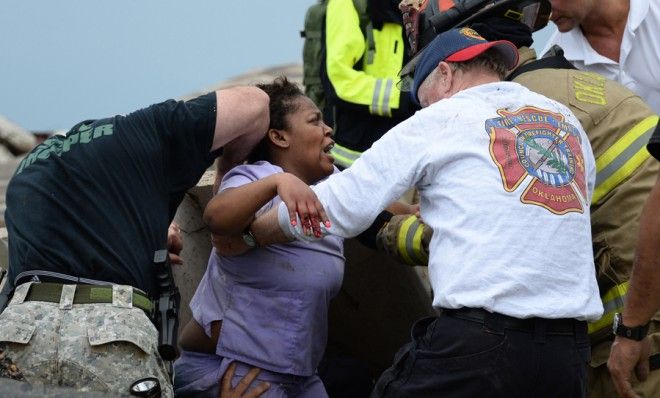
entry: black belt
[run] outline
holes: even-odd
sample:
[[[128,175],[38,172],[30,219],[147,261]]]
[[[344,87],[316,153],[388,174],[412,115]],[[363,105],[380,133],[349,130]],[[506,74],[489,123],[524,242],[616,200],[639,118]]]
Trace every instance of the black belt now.
[[[442,309],[442,315],[453,317],[482,324],[490,327],[492,326],[507,329],[531,333],[543,328],[546,334],[557,335],[566,335],[587,334],[587,322],[569,318],[552,319],[542,318],[531,318],[521,319],[497,313],[492,313],[480,308],[469,308],[465,307],[458,309]]]

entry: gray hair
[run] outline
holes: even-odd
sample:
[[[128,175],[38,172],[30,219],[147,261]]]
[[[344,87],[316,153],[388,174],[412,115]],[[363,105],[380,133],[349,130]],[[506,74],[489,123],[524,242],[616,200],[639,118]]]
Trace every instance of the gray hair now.
[[[465,72],[466,71],[476,69],[484,69],[496,74],[502,81],[509,71],[503,58],[499,52],[495,48],[491,48],[474,58],[464,62],[447,62],[453,71],[461,70]]]

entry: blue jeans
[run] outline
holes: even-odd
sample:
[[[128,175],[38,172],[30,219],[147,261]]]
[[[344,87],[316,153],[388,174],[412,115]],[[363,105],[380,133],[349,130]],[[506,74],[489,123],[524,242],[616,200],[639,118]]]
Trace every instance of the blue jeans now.
[[[452,315],[442,314],[438,317],[425,318],[415,323],[411,333],[412,341],[401,348],[395,357],[394,365],[385,371],[378,381],[371,397],[526,397],[586,397],[587,377],[587,365],[590,358],[590,349],[585,323],[574,321],[577,327],[571,332],[554,332],[552,326],[555,321],[538,318],[522,321],[497,314],[489,315],[481,322]],[[526,330],[509,328],[507,322],[524,322]]]

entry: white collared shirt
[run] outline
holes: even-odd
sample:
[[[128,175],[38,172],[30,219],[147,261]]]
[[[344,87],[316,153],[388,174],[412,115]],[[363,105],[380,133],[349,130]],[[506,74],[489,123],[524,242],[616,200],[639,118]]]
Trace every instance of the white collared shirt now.
[[[603,309],[598,293],[592,247],[589,208],[595,177],[595,162],[588,139],[579,122],[567,107],[513,82],[497,82],[469,88],[423,109],[385,134],[350,167],[313,187],[332,222],[330,233],[345,237],[354,236],[368,227],[382,209],[414,185],[420,192],[421,218],[435,231],[430,245],[429,276],[434,294],[433,305],[437,308],[475,307],[524,319],[528,317],[598,319]]]
[[[583,34],[581,29],[577,27],[568,32],[562,33],[557,31],[550,39],[541,53],[545,54],[553,45],[558,44],[564,51],[564,56],[579,69],[599,73],[608,78],[619,82],[643,98],[656,113],[660,113],[660,0],[631,0],[629,14],[622,40],[619,63],[597,53],[591,46]]]

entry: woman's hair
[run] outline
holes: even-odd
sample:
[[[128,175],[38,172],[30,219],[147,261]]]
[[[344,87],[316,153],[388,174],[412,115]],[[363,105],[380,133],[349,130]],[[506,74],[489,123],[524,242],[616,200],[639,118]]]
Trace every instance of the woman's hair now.
[[[287,120],[287,116],[297,110],[295,100],[300,97],[305,95],[297,85],[289,80],[284,76],[279,76],[272,83],[266,84],[257,84],[256,86],[268,94],[270,100],[269,105],[269,113],[270,121],[269,128],[283,130],[289,128]],[[257,145],[253,150],[248,157],[248,163],[253,163],[262,160],[270,160],[269,143],[269,139],[266,135]]]

